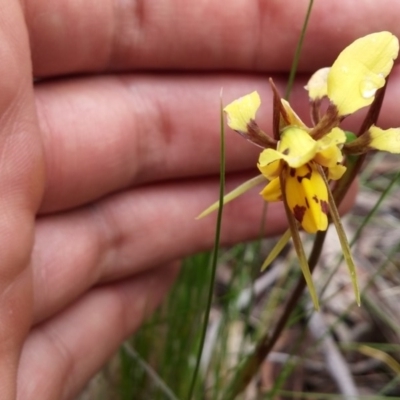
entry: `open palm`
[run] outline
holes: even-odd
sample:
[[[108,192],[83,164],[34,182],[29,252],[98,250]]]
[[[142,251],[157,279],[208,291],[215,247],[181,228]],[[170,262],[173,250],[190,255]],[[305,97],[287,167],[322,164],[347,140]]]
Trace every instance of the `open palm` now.
[[[210,1],[112,1],[0,0],[3,6],[0,18],[0,146],[1,150],[0,195],[0,390],[2,399],[60,399],[73,397],[123,341],[162,300],[178,271],[177,259],[212,246],[215,217],[195,222],[194,217],[217,198],[219,159],[219,93],[222,86],[226,102],[257,88],[264,102],[259,120],[264,129],[270,128],[271,100],[266,78],[272,74],[280,89],[285,86],[282,74],[289,70],[307,1],[238,1],[229,3]],[[390,1],[381,2],[379,9],[362,9],[343,4],[337,19],[331,18],[334,0],[316,4],[299,68],[307,77],[317,68],[330,64],[340,50],[354,39],[373,30],[388,29],[395,33],[398,26],[391,16]],[[256,191],[226,206],[222,236],[224,245],[257,237],[263,203]],[[255,174],[255,164],[259,150],[233,134],[227,142],[228,185],[234,187]],[[267,235],[279,234],[286,226],[282,205],[277,203],[268,208]],[[308,107],[300,76],[291,101],[300,112]],[[390,105],[382,119],[390,123],[391,109]],[[391,84],[394,88],[400,84],[394,72]],[[354,196],[353,192],[343,206],[348,209]]]

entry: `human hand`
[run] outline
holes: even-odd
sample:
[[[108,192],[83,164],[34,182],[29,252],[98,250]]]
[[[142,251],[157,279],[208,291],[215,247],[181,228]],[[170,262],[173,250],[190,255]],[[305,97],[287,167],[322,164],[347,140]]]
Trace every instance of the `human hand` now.
[[[0,200],[0,251],[2,263],[0,277],[0,389],[3,399],[51,399],[72,398],[118,346],[161,301],[177,273],[176,259],[212,246],[215,220],[211,217],[196,222],[194,217],[216,199],[218,191],[219,145],[219,91],[223,86],[225,103],[254,89],[259,91],[264,102],[258,122],[266,129],[270,126],[271,97],[266,81],[271,72],[288,72],[307,2],[235,2],[227,6],[220,2],[197,1],[136,2],[25,1],[23,11],[19,2],[2,0],[0,40],[2,97],[0,102],[2,162],[0,172],[1,195]],[[389,1],[378,9],[352,9],[353,5],[341,4],[340,20],[332,18],[333,0],[315,5],[300,66],[307,77],[318,68],[329,64],[346,44],[368,32],[387,29],[397,33]],[[222,243],[229,244],[257,237],[262,205],[257,192],[238,199],[224,209]],[[232,133],[227,142],[228,183],[233,187],[255,173],[255,164],[259,150]],[[282,204],[269,205],[267,234],[282,232],[286,225]],[[307,108],[306,94],[300,87],[306,82],[300,78],[291,98],[295,109],[304,116]],[[349,209],[354,193],[343,203],[343,209]],[[274,74],[275,82],[282,88],[285,80]],[[32,75],[44,78],[32,88]],[[390,105],[382,119],[390,124]],[[390,80],[393,88],[399,83],[395,72]]]

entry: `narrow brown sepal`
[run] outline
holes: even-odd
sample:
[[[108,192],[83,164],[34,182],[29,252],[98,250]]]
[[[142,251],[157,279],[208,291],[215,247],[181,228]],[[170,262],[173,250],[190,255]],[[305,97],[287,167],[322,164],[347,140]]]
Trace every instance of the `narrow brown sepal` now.
[[[277,140],[271,137],[267,134],[261,129],[259,127],[254,120],[250,120],[250,121],[247,125],[247,130],[245,133],[237,131],[242,136],[254,144],[262,148],[272,148],[276,149],[277,145]]]
[[[328,107],[326,112],[315,127],[311,130],[310,135],[315,140],[319,140],[331,131],[334,127],[338,126],[343,118],[339,116],[338,109],[332,102]]]
[[[342,150],[343,154],[348,155],[359,155],[364,154],[371,150],[372,149],[368,146],[371,142],[371,137],[368,131],[366,131],[366,132],[351,142],[347,143],[344,144]]]
[[[269,78],[269,82],[271,86],[273,94],[273,135],[276,140],[280,140],[280,132],[282,128],[282,125],[286,126],[290,124],[289,117],[285,109],[282,104],[281,97],[274,83],[272,78]]]
[[[281,173],[279,177],[282,192],[283,202],[292,238],[293,243],[303,275],[305,281],[309,290],[311,298],[313,302],[315,310],[319,310],[319,303],[318,298],[315,287],[312,280],[311,272],[300,237],[298,224],[287,202],[286,183],[285,175]]]
[[[320,113],[320,109],[322,101],[321,99],[317,99],[310,102],[311,118],[312,121],[314,126],[316,126],[319,122],[321,117]]]

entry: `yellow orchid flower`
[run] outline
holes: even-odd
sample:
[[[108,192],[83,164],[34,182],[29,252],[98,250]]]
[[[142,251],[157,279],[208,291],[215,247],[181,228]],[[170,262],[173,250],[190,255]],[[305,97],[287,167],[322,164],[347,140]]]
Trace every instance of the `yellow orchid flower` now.
[[[309,134],[305,125],[291,108],[288,102],[282,100],[282,105],[286,111],[287,125],[281,132],[280,140],[276,149],[269,148],[262,151],[259,158],[258,167],[264,177],[270,182],[261,193],[265,201],[282,201],[282,194],[279,178],[282,173],[286,183],[285,188],[289,207],[295,217],[300,223],[305,231],[312,233],[322,230],[326,230],[328,225],[328,196],[326,187],[315,164],[318,164],[325,168],[329,179],[340,179],[346,168],[341,164],[343,157],[339,147],[346,142],[346,135],[340,128],[336,127],[322,138],[315,141]],[[254,119],[260,104],[258,93],[254,92],[237,100],[225,107],[229,127],[242,133],[250,126],[257,127]]]
[[[273,138],[262,131],[258,126],[255,120],[261,101],[257,92],[253,92],[234,101],[224,108],[229,127],[257,145],[263,148],[258,161],[259,175],[225,196],[224,203],[232,200],[251,188],[262,183],[267,183],[260,195],[268,202],[283,201],[291,230],[286,232],[263,264],[263,269],[277,256],[288,240],[292,237],[315,307],[318,308],[318,301],[298,231],[298,223],[308,234],[326,230],[328,226],[328,213],[334,222],[350,272],[358,304],[360,300],[355,268],[347,240],[341,224],[329,182],[334,181],[342,182],[342,177],[346,171],[347,156],[363,154],[372,149],[400,153],[400,128],[381,129],[375,126],[384,92],[378,89],[384,88],[388,76],[399,51],[399,41],[391,32],[377,32],[356,40],[341,52],[331,67],[318,70],[310,79],[306,87],[311,103],[311,115],[315,126],[307,127],[286,100],[281,99],[271,79],[274,98],[273,127]],[[370,105],[370,113],[373,117],[367,117],[358,136],[346,133],[339,127],[344,117]],[[218,203],[214,203],[198,217],[202,217],[218,208]],[[325,112],[321,113],[320,106],[325,97],[330,101]],[[350,184],[352,178],[343,181]]]
[[[317,164],[327,168],[329,176],[339,179],[345,171],[345,167],[341,163],[343,157],[337,145],[345,143],[346,138],[345,133],[337,127],[322,140],[316,141],[305,131],[296,127],[288,127],[283,132],[277,150],[267,149],[260,154],[258,167],[262,173],[270,182],[261,193],[264,200],[272,202],[282,200],[282,192],[279,182],[279,175],[284,174],[285,189],[288,206],[305,231],[309,233],[315,233],[319,230],[323,231],[327,229],[328,223],[328,195],[326,186],[317,168]],[[331,168],[335,173],[330,173]],[[340,172],[336,172],[339,167]],[[329,153],[331,157],[327,157]]]
[[[224,204],[241,194],[246,190],[265,180],[270,181],[261,193],[265,201],[283,201],[286,209],[291,213],[293,221],[297,220],[306,232],[313,233],[326,230],[328,226],[328,213],[330,209],[329,189],[327,183],[326,173],[329,179],[339,179],[347,169],[341,163],[343,158],[340,148],[346,141],[346,135],[340,128],[335,127],[321,139],[316,140],[310,135],[309,130],[286,101],[280,99],[279,103],[283,110],[279,118],[280,138],[279,142],[275,145],[276,149],[270,147],[262,151],[259,158],[258,167],[262,175],[251,180],[224,197]],[[224,108],[227,115],[228,126],[249,139],[250,133],[260,129],[254,120],[261,102],[257,93],[253,92],[236,100]],[[303,273],[310,291],[315,308],[319,308],[318,298],[311,278],[311,274],[298,232],[296,222],[290,224],[291,235],[284,235],[286,240],[293,238]],[[201,217],[218,208],[218,203],[215,203],[200,215]],[[356,293],[359,289],[355,282]],[[282,240],[278,245],[281,249]]]

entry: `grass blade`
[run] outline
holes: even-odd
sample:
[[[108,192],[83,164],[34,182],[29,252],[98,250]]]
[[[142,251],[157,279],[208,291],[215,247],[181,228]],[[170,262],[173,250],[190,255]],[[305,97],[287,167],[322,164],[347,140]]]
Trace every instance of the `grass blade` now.
[[[217,265],[219,249],[220,236],[222,221],[222,216],[224,201],[225,175],[225,130],[222,99],[222,91],[221,89],[220,104],[220,141],[221,145],[220,150],[220,182],[218,214],[217,218],[214,245],[211,258],[211,275],[209,284],[208,297],[205,311],[204,318],[198,351],[196,359],[196,364],[187,398],[189,400],[193,397],[195,387],[200,366],[202,352],[203,350],[206,336],[209,317],[211,309],[214,290],[215,277]]]
[[[309,3],[304,21],[295,53],[289,76],[288,82],[285,93],[285,100],[288,100],[293,86],[298,67],[298,65],[303,45],[303,43],[307,29],[309,20],[311,13],[313,5],[314,0],[310,0]]]

